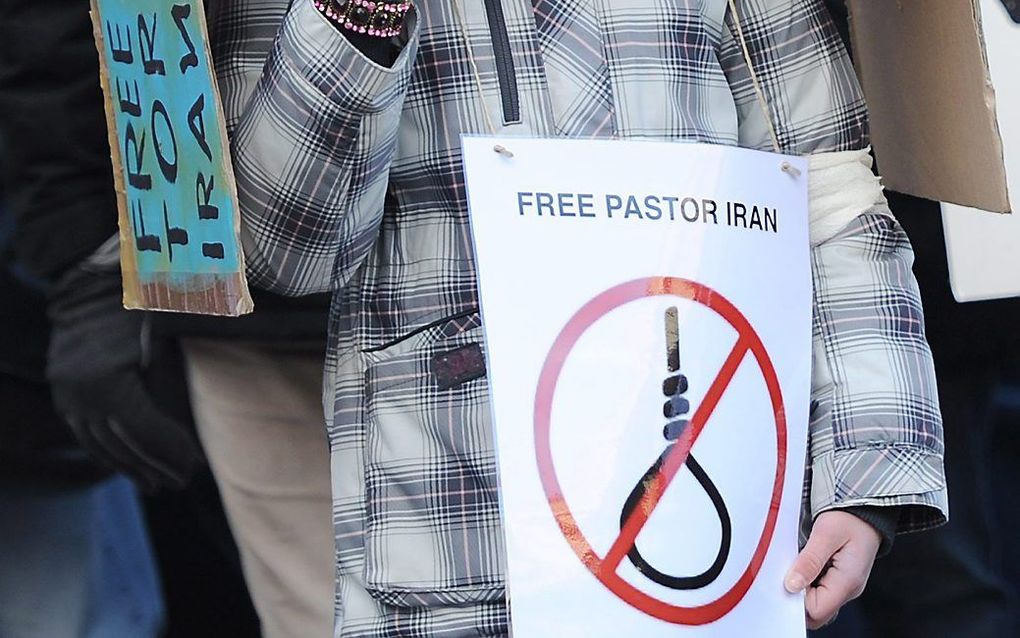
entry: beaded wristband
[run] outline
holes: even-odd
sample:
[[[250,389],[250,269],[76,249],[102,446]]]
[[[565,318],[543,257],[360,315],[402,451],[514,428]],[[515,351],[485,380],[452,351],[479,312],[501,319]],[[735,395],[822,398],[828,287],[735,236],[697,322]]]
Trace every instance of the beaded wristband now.
[[[349,31],[379,37],[392,37],[398,35],[402,30],[404,19],[411,7],[410,2],[377,2],[373,0],[313,0],[314,5],[324,16],[335,24]]]

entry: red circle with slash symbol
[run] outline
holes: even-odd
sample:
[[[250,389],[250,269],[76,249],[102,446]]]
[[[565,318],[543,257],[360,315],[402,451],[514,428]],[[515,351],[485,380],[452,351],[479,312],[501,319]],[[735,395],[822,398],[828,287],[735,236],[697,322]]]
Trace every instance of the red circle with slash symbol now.
[[[628,604],[648,615],[674,624],[701,625],[716,621],[734,609],[746,594],[758,574],[769,548],[777,521],[784,483],[787,435],[784,404],[774,366],[760,338],[743,314],[731,303],[712,289],[690,280],[668,277],[636,279],[616,286],[593,298],[571,318],[556,339],[541,371],[535,402],[535,439],[539,475],[552,511],[563,534],[581,561],[603,585]],[[569,508],[557,478],[551,452],[550,437],[552,405],[560,373],[575,344],[590,326],[614,309],[633,301],[654,296],[673,296],[687,299],[706,306],[724,318],[738,333],[737,341],[680,438],[662,464],[658,477],[649,487],[605,556],[599,556],[585,537]],[[770,396],[777,436],[777,463],[770,505],[763,529],[749,563],[735,584],[717,599],[707,604],[684,607],[665,602],[641,591],[617,574],[618,567],[633,546],[638,535],[673,479],[684,464],[692,446],[706,424],[747,353],[751,353],[762,373]]]

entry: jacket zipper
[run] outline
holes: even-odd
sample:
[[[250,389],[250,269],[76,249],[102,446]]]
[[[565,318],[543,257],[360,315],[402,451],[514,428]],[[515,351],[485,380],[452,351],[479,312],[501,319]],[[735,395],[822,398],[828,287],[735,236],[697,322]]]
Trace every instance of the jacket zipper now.
[[[520,112],[520,103],[515,70],[506,22],[500,0],[484,0],[494,54],[495,65],[500,89],[503,118],[504,124],[518,123],[521,119]]]

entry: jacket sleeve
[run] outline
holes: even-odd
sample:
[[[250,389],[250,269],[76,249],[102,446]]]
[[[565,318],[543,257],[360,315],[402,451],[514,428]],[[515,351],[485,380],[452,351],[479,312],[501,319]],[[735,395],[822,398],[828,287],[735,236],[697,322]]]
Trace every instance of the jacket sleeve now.
[[[369,60],[315,10],[311,0],[295,0],[284,17],[258,81],[235,117],[227,114],[233,132],[231,144],[241,212],[241,236],[251,284],[283,294],[300,295],[325,291],[342,285],[354,272],[376,241],[401,112],[417,43],[417,24],[412,14],[409,26],[410,39],[391,68],[384,68]]]
[[[726,9],[718,57],[733,96],[738,122],[738,144],[742,147],[774,151],[769,126],[771,120],[782,152],[801,155],[812,153],[864,149],[868,144],[868,124],[866,103],[852,64],[838,30],[824,4],[816,0],[735,0],[740,29],[747,45],[747,57],[740,43],[735,15]],[[757,94],[747,62],[749,56],[767,107],[768,119]]]
[[[812,248],[814,299],[812,389],[809,490],[812,519],[826,510],[859,506],[899,507],[898,533],[933,527],[947,521],[948,507],[943,461],[944,441],[932,355],[925,338],[924,321],[919,292],[912,272],[913,252],[905,233],[887,209],[877,208],[857,218],[834,237]]]
[[[897,508],[898,532],[923,529],[943,523],[949,513],[943,466],[943,434],[931,352],[925,339],[919,291],[911,270],[913,252],[905,234],[886,209],[865,211],[833,238],[813,247],[811,257],[814,289],[813,350],[809,469],[806,488],[810,503],[804,533],[818,514],[831,509],[861,507]],[[863,95],[837,29],[823,3],[816,0],[735,0],[738,15],[726,11],[718,57],[734,97],[740,146],[772,151],[771,121],[782,153],[803,154],[862,149],[868,144],[867,113]],[[759,100],[747,61],[749,57],[765,100],[765,108]],[[746,56],[738,36],[737,18],[747,46]]]

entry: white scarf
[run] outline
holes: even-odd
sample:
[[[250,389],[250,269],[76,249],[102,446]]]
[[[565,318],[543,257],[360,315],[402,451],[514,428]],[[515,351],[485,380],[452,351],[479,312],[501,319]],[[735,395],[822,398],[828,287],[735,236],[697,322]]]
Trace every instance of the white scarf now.
[[[809,230],[811,245],[815,246],[833,237],[856,217],[867,211],[891,216],[880,179],[871,172],[872,160],[869,149],[864,150],[813,154],[809,156]]]

